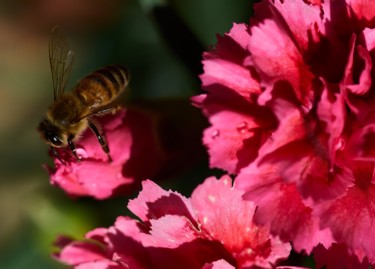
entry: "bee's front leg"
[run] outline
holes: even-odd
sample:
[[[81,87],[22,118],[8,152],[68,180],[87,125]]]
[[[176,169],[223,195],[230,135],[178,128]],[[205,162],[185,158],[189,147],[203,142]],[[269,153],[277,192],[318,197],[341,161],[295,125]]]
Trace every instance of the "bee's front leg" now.
[[[106,141],[105,139],[100,133],[98,129],[95,124],[91,121],[89,121],[89,127],[95,134],[103,150],[107,155],[108,157],[108,161],[111,162],[112,162],[112,159],[110,155],[110,151]]]
[[[76,147],[73,141],[74,137],[75,136],[71,135],[68,138],[68,143],[69,147],[77,161],[79,161],[82,159],[77,155],[76,151]]]

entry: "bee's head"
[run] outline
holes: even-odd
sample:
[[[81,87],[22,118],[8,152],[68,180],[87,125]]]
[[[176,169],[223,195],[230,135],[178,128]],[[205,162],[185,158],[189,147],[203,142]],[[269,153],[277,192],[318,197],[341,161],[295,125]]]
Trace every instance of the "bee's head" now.
[[[64,136],[60,130],[50,121],[47,119],[43,119],[45,120],[41,121],[37,128],[43,139],[50,145],[54,147],[63,147],[66,145],[65,140],[66,140]]]

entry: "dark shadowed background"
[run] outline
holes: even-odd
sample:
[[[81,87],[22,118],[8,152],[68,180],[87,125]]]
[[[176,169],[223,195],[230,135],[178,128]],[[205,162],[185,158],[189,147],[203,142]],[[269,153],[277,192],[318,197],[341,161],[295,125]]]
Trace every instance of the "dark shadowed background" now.
[[[136,193],[128,197],[120,197],[106,201],[97,201],[88,198],[72,199],[56,188],[50,185],[48,175],[42,167],[43,163],[50,163],[46,146],[40,139],[35,127],[53,98],[52,85],[48,56],[48,39],[51,28],[56,24],[62,25],[71,38],[76,57],[70,81],[70,87],[79,79],[96,69],[108,64],[119,63],[129,66],[131,77],[129,103],[142,106],[168,119],[164,133],[181,156],[185,154],[195,162],[187,161],[191,167],[181,165],[180,171],[166,173],[168,180],[161,183],[165,187],[170,187],[186,195],[190,195],[192,189],[209,174],[206,157],[197,148],[197,158],[191,147],[184,146],[185,141],[172,141],[173,137],[168,137],[168,123],[189,135],[198,143],[205,121],[197,109],[191,109],[188,101],[190,97],[200,92],[198,75],[201,71],[201,52],[216,43],[216,34],[228,32],[234,22],[247,22],[251,12],[251,1],[215,0],[142,0],[1,0],[0,5],[0,268],[8,269],[29,268],[64,268],[52,259],[53,241],[58,234],[68,234],[79,238],[94,227],[111,225],[118,215],[127,214],[126,205],[129,197],[134,197]]]

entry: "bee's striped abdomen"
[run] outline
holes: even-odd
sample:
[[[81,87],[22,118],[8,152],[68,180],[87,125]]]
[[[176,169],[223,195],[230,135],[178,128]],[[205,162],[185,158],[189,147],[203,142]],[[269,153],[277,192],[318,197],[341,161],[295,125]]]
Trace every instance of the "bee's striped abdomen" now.
[[[129,75],[128,70],[124,67],[120,65],[111,65],[95,71],[82,79],[74,90],[75,93],[80,100],[84,106],[88,106],[92,108],[98,107],[106,105],[110,103],[114,100],[123,92],[127,85],[129,80]]]

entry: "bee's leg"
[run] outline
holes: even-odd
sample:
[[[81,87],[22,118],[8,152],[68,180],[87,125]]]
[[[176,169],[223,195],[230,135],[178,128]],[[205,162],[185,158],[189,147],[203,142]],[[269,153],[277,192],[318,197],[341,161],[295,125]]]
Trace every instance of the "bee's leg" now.
[[[113,107],[111,105],[111,107],[103,109],[104,110],[99,111],[96,113],[94,114],[97,116],[101,116],[107,114],[114,114],[121,109],[121,106],[117,106]]]
[[[71,134],[68,138],[68,143],[69,147],[77,161],[80,161],[80,157],[77,155],[76,151],[76,147],[73,141],[72,141],[74,138],[73,134],[72,136]]]
[[[66,165],[65,161],[60,158],[60,156],[56,150],[54,146],[53,148],[51,145],[50,149],[53,155],[54,156],[64,165]]]
[[[108,161],[111,162],[112,162],[112,159],[110,155],[110,151],[105,139],[104,136],[101,135],[98,129],[95,124],[91,121],[89,121],[89,127],[95,134],[103,150],[107,155],[108,157]]]

